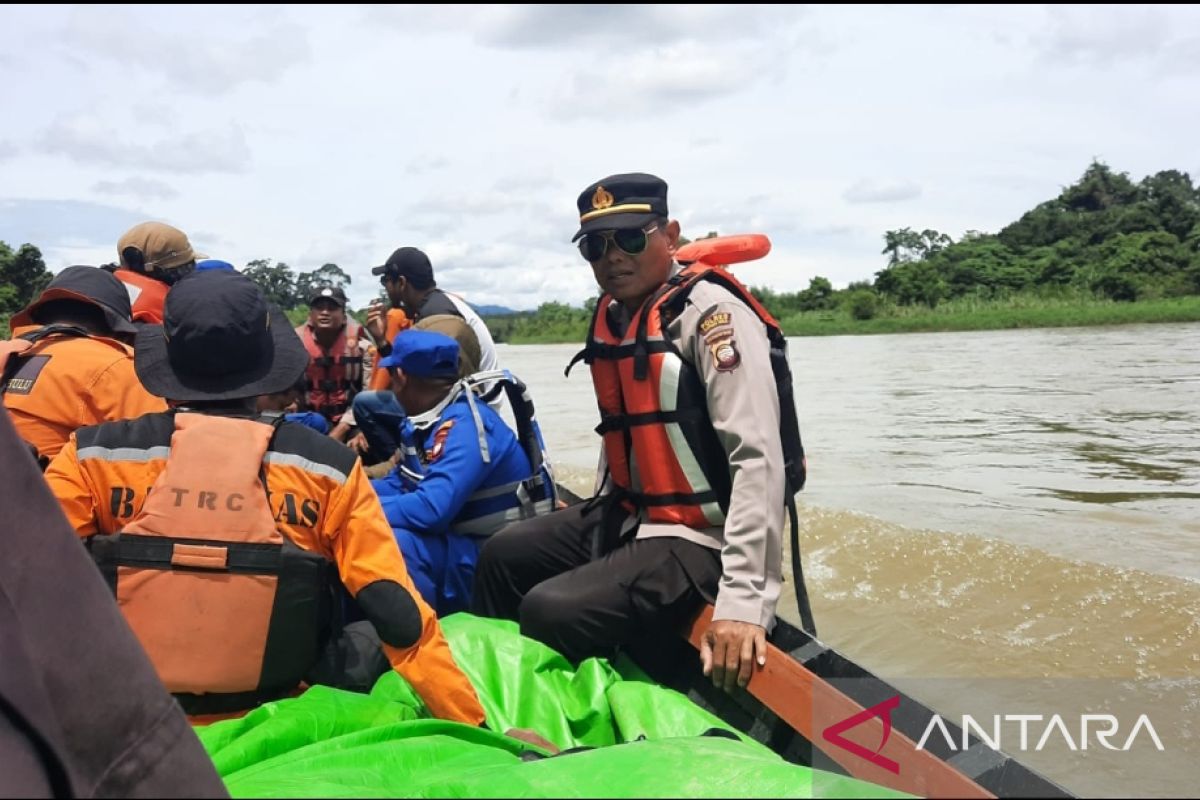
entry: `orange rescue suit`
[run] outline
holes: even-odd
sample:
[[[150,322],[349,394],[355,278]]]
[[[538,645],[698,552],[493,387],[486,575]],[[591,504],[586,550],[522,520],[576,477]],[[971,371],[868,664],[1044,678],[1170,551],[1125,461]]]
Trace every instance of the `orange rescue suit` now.
[[[59,452],[72,432],[81,427],[165,410],[167,403],[145,391],[135,372],[132,348],[115,339],[94,335],[66,326],[19,325],[14,330],[14,340],[0,343],[0,349],[8,353],[7,365],[0,374],[0,401],[8,410],[19,436],[38,450],[39,455],[51,458]],[[37,339],[31,343],[21,337]]]
[[[469,680],[457,667],[433,611],[420,598],[361,464],[350,450],[302,425],[283,422],[272,439],[270,425],[179,411],[79,430],[47,470],[47,480],[77,534],[104,543],[116,531],[135,544],[131,565],[123,556],[115,570],[118,599],[170,689],[181,693],[218,692],[257,702],[266,694],[280,694],[308,664],[296,664],[289,675],[277,661],[272,686],[263,685],[274,647],[309,654],[314,644],[307,633],[288,641],[276,637],[271,613],[282,579],[263,568],[261,557],[246,554],[295,548],[334,565],[345,588],[362,602],[370,587],[393,583],[411,597],[419,614],[414,643],[396,647],[380,629],[384,652],[395,670],[410,682],[436,717],[478,725],[485,716]],[[165,561],[164,569],[145,568]],[[207,610],[195,615],[198,602]]]

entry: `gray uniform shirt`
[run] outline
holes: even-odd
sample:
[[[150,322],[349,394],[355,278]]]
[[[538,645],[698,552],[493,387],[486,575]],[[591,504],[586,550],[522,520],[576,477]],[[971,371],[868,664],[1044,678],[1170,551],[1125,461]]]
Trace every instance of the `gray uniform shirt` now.
[[[780,437],[780,411],[769,359],[769,344],[763,324],[754,312],[727,289],[706,280],[695,285],[681,314],[669,324],[666,333],[687,361],[695,366],[704,385],[709,414],[718,438],[728,456],[732,490],[725,525],[701,529],[638,520],[637,538],[669,536],[683,538],[720,551],[723,570],[715,605],[714,621],[726,619],[754,623],[771,630],[781,586],[782,541],[785,495],[784,462]],[[614,303],[609,317],[623,332],[631,316],[624,307]]]

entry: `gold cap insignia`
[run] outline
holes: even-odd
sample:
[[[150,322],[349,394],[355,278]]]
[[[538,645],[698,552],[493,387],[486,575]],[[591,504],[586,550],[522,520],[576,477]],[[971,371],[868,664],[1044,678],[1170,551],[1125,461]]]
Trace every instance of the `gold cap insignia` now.
[[[598,210],[605,209],[613,205],[614,201],[614,196],[602,186],[598,186],[592,198],[592,205],[593,209]]]

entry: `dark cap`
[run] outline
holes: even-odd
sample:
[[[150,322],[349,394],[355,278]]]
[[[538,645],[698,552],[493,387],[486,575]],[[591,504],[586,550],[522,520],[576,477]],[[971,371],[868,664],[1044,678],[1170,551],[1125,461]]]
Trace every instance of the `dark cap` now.
[[[98,306],[103,312],[110,331],[117,333],[136,333],[138,329],[131,321],[131,307],[129,295],[124,284],[110,273],[97,267],[80,265],[67,267],[59,272],[33,303],[15,315],[12,320],[13,327],[36,323],[35,315],[41,305],[54,300],[73,300]]]
[[[247,276],[227,270],[211,270],[191,275],[174,285],[167,294],[162,325],[143,325],[135,341],[135,370],[144,387],[154,395],[178,401],[239,399],[288,390],[304,372],[309,362],[308,352],[282,312],[268,303],[261,289]]]
[[[429,330],[412,329],[398,333],[394,339],[391,353],[379,361],[380,367],[395,367],[401,369],[405,374],[421,378],[459,378],[459,345],[455,339],[445,334]]]
[[[308,300],[308,304],[311,306],[321,299],[328,299],[332,300],[344,309],[347,304],[347,298],[342,288],[335,286],[322,286],[314,288]]]
[[[401,247],[393,252],[383,265],[373,267],[371,271],[373,275],[390,275],[412,279],[432,281],[433,277],[432,265],[427,255],[419,249],[414,247]]]
[[[666,182],[656,176],[644,173],[629,173],[610,176],[590,185],[580,194],[577,202],[581,227],[571,241],[577,240],[584,235],[596,231],[643,227],[656,219],[668,217],[667,195],[668,187]]]

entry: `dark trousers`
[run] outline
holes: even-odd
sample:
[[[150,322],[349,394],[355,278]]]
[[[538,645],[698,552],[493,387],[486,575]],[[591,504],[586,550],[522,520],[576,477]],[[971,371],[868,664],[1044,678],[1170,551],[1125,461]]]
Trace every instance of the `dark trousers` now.
[[[373,624],[366,619],[346,624],[338,637],[327,644],[318,662],[305,677],[305,682],[311,685],[319,684],[361,693],[369,693],[378,679],[392,668],[383,648],[382,642]]]
[[[682,625],[706,602],[713,601],[721,574],[720,552],[679,538],[667,537],[626,540],[605,554],[594,557],[596,541],[613,541],[612,533],[624,514],[607,512],[604,503],[578,505],[507,526],[485,543],[476,568],[472,608],[477,615],[518,620],[523,634],[542,641],[575,662],[591,656],[613,657],[618,649],[626,649],[656,678],[656,661],[667,663],[678,657]]]

